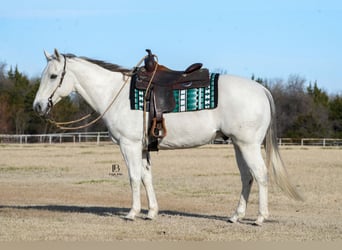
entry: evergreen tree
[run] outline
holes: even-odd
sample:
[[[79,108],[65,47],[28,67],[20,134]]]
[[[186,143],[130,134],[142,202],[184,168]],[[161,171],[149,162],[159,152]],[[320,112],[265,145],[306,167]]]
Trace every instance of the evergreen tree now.
[[[342,138],[342,96],[338,95],[335,96],[330,99],[329,104],[329,119],[332,125],[332,137],[338,138]]]
[[[326,92],[319,88],[318,89],[317,82],[316,80],[314,83],[314,85],[312,88],[311,82],[307,88],[307,91],[309,95],[313,98],[315,104],[319,105],[323,105],[323,106],[327,107],[329,103],[329,97]]]

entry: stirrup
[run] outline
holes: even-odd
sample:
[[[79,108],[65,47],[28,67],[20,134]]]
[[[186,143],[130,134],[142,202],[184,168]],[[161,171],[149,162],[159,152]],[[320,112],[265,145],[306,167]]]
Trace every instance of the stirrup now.
[[[162,118],[161,127],[157,125],[160,125],[160,123],[157,124],[157,118],[153,118],[152,123],[152,125],[150,131],[151,135],[156,138],[160,139],[164,138],[167,134],[167,130],[165,125],[165,121],[164,118]]]

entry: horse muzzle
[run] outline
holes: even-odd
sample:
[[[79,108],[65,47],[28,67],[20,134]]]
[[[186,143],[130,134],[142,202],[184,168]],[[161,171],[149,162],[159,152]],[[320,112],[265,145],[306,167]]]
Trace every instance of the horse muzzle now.
[[[44,117],[48,115],[52,107],[52,102],[49,100],[48,102],[36,101],[34,102],[33,107],[34,111],[40,116]]]

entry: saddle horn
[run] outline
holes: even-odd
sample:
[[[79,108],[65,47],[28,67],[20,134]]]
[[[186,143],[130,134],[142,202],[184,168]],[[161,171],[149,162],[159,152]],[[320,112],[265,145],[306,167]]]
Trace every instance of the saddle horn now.
[[[148,54],[145,58],[144,60],[145,66],[146,71],[149,72],[153,72],[155,68],[156,63],[155,58],[155,57],[152,53],[150,49],[146,49],[146,51]]]

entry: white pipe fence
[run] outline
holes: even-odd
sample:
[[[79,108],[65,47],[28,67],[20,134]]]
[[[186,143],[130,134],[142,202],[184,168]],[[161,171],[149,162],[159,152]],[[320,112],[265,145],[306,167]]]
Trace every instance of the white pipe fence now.
[[[50,144],[57,143],[71,143],[92,142],[96,142],[96,144],[100,144],[100,142],[110,141],[109,134],[108,132],[80,132],[78,133],[66,133],[44,134],[33,134],[35,135],[27,134],[14,135],[4,134],[0,135],[0,143],[17,143],[21,144],[36,143],[46,143]]]
[[[278,144],[281,145],[291,145],[310,146],[319,146],[323,147],[330,146],[342,146],[342,139],[334,138],[279,138],[278,140]]]
[[[29,134],[22,134],[18,135],[8,134],[0,134],[0,144],[16,143],[20,144],[37,143],[55,144],[56,143],[77,143],[88,142],[95,143],[98,145],[102,142],[107,142],[111,141],[108,132],[79,132],[74,133],[65,133],[43,134],[37,134],[33,135]],[[342,146],[342,139],[332,138],[279,138],[277,143],[281,146],[289,146],[293,145],[300,146],[319,146],[323,147],[334,146]],[[230,139],[226,140],[216,140],[211,143],[218,144],[230,144],[232,143]]]

